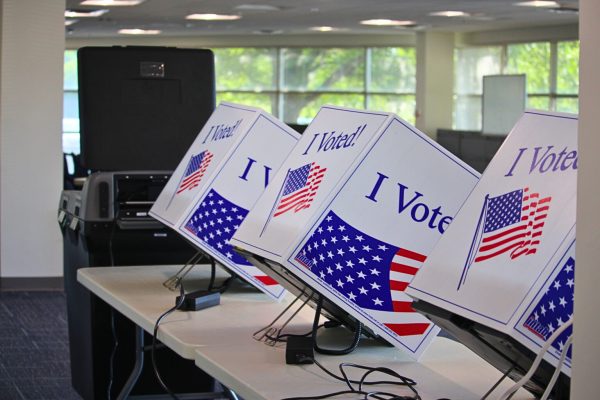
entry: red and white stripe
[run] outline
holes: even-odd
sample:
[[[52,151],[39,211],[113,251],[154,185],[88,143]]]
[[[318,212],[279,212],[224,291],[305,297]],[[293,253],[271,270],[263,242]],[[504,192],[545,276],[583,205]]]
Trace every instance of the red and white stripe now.
[[[510,258],[514,259],[522,255],[534,254],[537,250],[542,232],[548,212],[551,197],[547,197],[540,199],[539,193],[528,193],[529,189],[525,188],[523,191],[521,222],[517,225],[511,225],[500,231],[488,235],[483,238],[474,262],[481,262],[497,256],[506,252],[511,251]]]
[[[426,256],[406,249],[400,248],[396,253],[390,265],[390,285],[392,301],[394,312],[394,320],[384,324],[399,336],[418,335],[423,334],[431,325],[427,319],[414,311],[410,297],[404,293],[405,290],[421,267],[426,259]]]
[[[186,190],[192,189],[198,186],[206,171],[212,159],[213,154],[207,151],[203,158],[199,168],[193,173],[184,179],[183,179],[178,188],[177,193],[178,194]]]
[[[275,212],[274,217],[275,217],[291,210],[297,212],[303,209],[308,208],[316,195],[317,191],[327,169],[326,168],[322,168],[314,163],[313,162],[305,186],[301,189],[282,198]]]

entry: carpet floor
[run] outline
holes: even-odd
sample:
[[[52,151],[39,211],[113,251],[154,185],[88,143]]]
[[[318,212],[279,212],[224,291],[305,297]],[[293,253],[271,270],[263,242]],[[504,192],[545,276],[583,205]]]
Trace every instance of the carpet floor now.
[[[64,293],[57,291],[0,291],[0,400],[77,400],[81,399],[71,386],[68,335],[67,331],[66,300]]]

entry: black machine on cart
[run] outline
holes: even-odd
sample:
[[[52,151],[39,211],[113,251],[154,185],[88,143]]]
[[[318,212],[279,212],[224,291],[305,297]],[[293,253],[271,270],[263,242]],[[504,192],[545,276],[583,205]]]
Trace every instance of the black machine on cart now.
[[[113,396],[120,392],[134,366],[136,350],[136,327],[77,282],[77,269],[84,267],[172,264],[183,264],[197,252],[187,241],[149,216],[148,212],[176,166],[214,109],[215,105],[214,57],[210,50],[163,47],[116,47],[85,47],[78,51],[79,108],[81,132],[81,153],[82,167],[95,172],[87,178],[82,190],[64,190],[61,195],[58,210],[58,221],[63,234],[65,291],[67,299],[72,379],[73,388],[86,400],[107,398],[109,385]],[[206,392],[213,390],[214,380],[200,370],[189,360],[184,360],[167,348],[157,352],[159,365],[169,365],[161,371],[174,391],[181,393]],[[150,368],[145,366],[131,394],[164,394]],[[119,343],[111,368],[111,353],[114,347],[113,323]]]
[[[114,395],[123,387],[135,364],[135,325],[117,312],[111,315],[111,307],[77,282],[77,270],[83,267],[125,265],[184,264],[196,251],[184,239],[147,215],[152,203],[170,176],[168,172],[111,172],[91,174],[82,191],[63,191],[59,206],[59,220],[63,233],[65,293],[66,291],[72,379],[73,388],[85,399],[102,399],[107,397],[107,389],[111,380]],[[184,360],[168,349],[161,349],[159,353],[159,364],[171,366],[163,369],[166,380],[181,392],[212,391],[212,379],[194,366],[192,361]],[[134,390],[133,394],[153,394],[162,393],[150,368],[145,368]],[[113,323],[119,344],[112,362],[113,377],[110,377],[111,359],[114,343],[112,328]]]

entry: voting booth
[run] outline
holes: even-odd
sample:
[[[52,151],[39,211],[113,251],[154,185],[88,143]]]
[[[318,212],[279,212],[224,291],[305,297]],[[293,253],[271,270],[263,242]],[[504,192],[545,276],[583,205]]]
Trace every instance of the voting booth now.
[[[277,282],[252,265],[232,249],[229,240],[241,222],[299,139],[299,134],[272,116],[257,108],[224,102],[217,107],[183,158],[151,209],[150,215],[180,233],[200,249],[213,257],[220,263],[259,289],[275,299],[281,298],[285,291]]]
[[[466,345],[514,379],[521,376],[528,370],[532,360],[552,334],[573,317],[577,152],[577,117],[567,114],[527,111],[519,120],[475,188],[406,291],[411,296],[419,300],[414,306],[455,335]],[[542,394],[564,350],[567,354],[552,399],[568,398],[571,369],[571,351],[566,344],[573,331],[570,326],[556,338],[545,355],[542,365],[526,386],[534,395]]]
[[[439,331],[430,321],[412,309],[411,300],[404,291],[452,220],[479,179],[479,174],[394,114],[364,111],[324,105],[320,110],[290,155],[230,241],[258,265],[275,276],[293,292],[310,297],[321,296],[328,301],[326,311],[344,322],[359,321],[372,333],[417,358]]]

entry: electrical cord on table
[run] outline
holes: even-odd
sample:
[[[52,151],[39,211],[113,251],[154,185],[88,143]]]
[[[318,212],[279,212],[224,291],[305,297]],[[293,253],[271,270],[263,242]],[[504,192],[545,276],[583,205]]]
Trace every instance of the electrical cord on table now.
[[[403,376],[388,368],[382,367],[370,367],[357,364],[347,363],[341,363],[339,367],[342,375],[340,376],[330,371],[312,357],[305,358],[311,361],[327,374],[335,379],[346,383],[350,390],[339,391],[321,395],[302,397],[288,397],[281,400],[297,400],[324,399],[337,396],[344,394],[360,394],[365,396],[364,399],[371,398],[381,400],[420,400],[421,398],[415,388],[416,382],[409,378]],[[379,385],[381,384],[403,386],[407,387],[413,392],[414,396],[404,396],[392,393],[380,391],[367,391],[363,390],[363,385]],[[377,372],[382,373],[398,379],[397,381],[367,381],[366,378],[371,374]],[[344,369],[348,367],[362,369],[366,371],[359,380],[351,380]],[[354,388],[353,384],[359,386]]]
[[[329,355],[345,355],[350,353],[358,347],[362,333],[363,324],[357,320],[356,324],[356,329],[352,343],[348,347],[344,349],[326,349],[319,346],[317,342],[317,330],[319,326],[319,322],[322,308],[323,304],[323,295],[319,295],[316,305],[315,314],[313,322],[313,329],[312,333],[314,350],[319,353]]]

